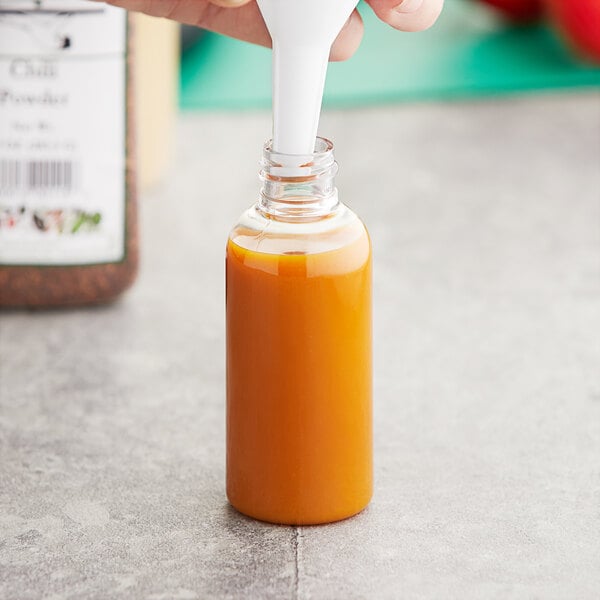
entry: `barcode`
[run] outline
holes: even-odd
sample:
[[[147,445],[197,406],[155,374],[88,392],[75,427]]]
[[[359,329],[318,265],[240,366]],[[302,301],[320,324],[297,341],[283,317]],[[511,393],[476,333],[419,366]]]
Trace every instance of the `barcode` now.
[[[53,191],[70,192],[73,186],[73,175],[74,167],[72,161],[42,160],[25,161],[9,160],[0,160],[0,193],[5,194],[23,190],[39,192],[49,192]]]

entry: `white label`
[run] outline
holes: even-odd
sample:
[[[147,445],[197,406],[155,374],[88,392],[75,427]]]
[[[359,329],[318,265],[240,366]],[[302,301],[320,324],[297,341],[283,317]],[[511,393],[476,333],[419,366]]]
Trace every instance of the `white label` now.
[[[84,0],[0,0],[0,264],[66,265],[117,262],[125,255],[126,144],[126,12],[101,3]]]

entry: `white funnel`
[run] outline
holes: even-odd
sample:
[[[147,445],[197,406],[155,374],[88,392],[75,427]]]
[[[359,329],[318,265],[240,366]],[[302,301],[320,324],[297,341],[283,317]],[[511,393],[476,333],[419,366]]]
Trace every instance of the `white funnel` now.
[[[314,151],[329,53],[335,39],[359,0],[256,0],[272,38],[273,48],[273,137],[272,148],[274,152],[290,155],[311,155]]]

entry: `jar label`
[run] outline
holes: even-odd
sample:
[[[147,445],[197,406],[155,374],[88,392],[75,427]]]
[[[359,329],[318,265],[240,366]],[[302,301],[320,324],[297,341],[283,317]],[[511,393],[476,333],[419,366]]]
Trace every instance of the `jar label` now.
[[[127,15],[123,10],[87,0],[0,0],[0,265],[65,265],[119,262],[125,257],[126,187]]]

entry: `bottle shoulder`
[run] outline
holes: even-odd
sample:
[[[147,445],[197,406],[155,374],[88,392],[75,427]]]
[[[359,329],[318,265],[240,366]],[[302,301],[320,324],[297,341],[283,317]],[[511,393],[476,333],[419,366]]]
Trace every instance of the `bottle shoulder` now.
[[[368,233],[365,226],[356,214],[343,203],[339,204],[328,216],[315,220],[305,221],[273,219],[263,214],[255,205],[244,212],[229,236],[230,241],[241,248],[254,252],[268,254],[314,254],[335,251],[350,245],[358,244],[365,247],[366,253],[370,254],[370,243]]]

